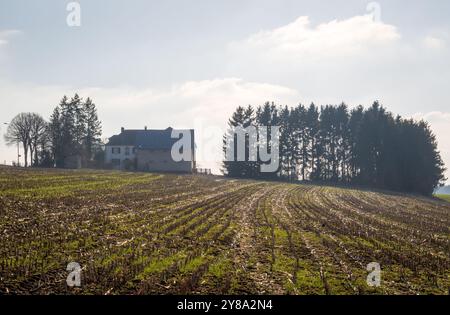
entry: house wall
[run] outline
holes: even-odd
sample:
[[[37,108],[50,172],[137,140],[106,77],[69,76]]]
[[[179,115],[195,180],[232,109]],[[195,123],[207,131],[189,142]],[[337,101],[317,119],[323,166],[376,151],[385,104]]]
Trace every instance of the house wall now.
[[[137,150],[136,154],[137,158],[137,167],[139,171],[169,172],[173,172],[192,173],[194,166],[194,161],[184,161],[176,162],[172,160],[171,154],[171,150]]]
[[[136,155],[137,154],[133,153],[134,146],[111,146],[107,145],[105,148],[105,163],[108,164],[112,165],[114,169],[124,169],[125,167],[125,163],[124,161],[128,159],[129,160],[134,163],[135,157],[136,159]],[[112,150],[114,148],[120,148],[120,153],[113,153]],[[114,163],[113,164],[114,160],[118,160],[121,162],[118,164]],[[129,152],[129,154],[125,154],[127,153],[126,149],[128,148]]]

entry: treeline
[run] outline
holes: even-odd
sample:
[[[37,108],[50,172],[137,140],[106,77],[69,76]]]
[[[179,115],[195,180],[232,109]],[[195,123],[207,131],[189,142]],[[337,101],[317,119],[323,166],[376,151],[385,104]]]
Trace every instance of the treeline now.
[[[329,183],[344,183],[362,185],[371,187],[429,195],[443,182],[445,168],[437,148],[436,139],[426,122],[395,117],[376,101],[370,108],[365,109],[361,106],[350,110],[346,104],[336,106],[330,105],[319,107],[313,104],[306,107],[302,105],[293,108],[277,106],[270,102],[255,109],[251,106],[237,108],[228,123],[229,127],[228,136],[233,135],[233,129],[238,126],[246,127],[253,126],[258,130],[264,126],[279,126],[279,169],[272,173],[262,173],[259,167],[262,163],[258,157],[256,162],[223,161],[223,173],[229,177],[302,180],[317,181]],[[247,137],[245,145],[247,157],[250,144]],[[224,151],[228,148],[224,140]],[[270,143],[275,135],[271,135]],[[236,155],[237,148],[233,148]]]
[[[65,95],[53,112],[48,122],[40,115],[36,113],[20,113],[9,123],[5,139],[8,145],[21,144],[23,151],[24,166],[72,168],[91,166],[97,161],[103,161],[101,142],[101,123],[98,117],[96,106],[89,97],[85,101],[76,93],[70,100]]]

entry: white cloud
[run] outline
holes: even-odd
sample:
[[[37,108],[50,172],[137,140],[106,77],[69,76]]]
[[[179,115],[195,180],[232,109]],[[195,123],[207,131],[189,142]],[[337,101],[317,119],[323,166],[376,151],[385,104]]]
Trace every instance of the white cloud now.
[[[319,60],[323,58],[342,56],[347,57],[360,54],[376,48],[396,41],[401,37],[394,26],[375,21],[372,15],[364,15],[362,16],[356,16],[342,21],[336,20],[326,23],[320,24],[315,27],[312,26],[307,16],[301,16],[295,21],[291,23],[273,30],[263,31],[253,35],[242,41],[235,42],[230,44],[230,49],[235,52],[252,54],[258,56],[262,55],[271,60],[282,60],[287,58],[289,61],[296,59],[298,63],[306,60]]]
[[[11,38],[12,38],[18,35],[22,34],[22,32],[18,30],[0,30],[0,74],[1,74],[4,68],[4,64],[8,62],[8,53],[7,48],[10,42]]]
[[[413,117],[413,118],[418,119],[423,119],[426,121],[431,121],[439,123],[443,123],[445,124],[450,123],[450,113],[437,111],[432,111],[434,112],[422,113],[416,113]]]
[[[307,103],[313,101],[319,103],[336,103],[344,101],[354,104],[362,103],[367,104],[386,96],[379,91],[393,88],[393,73],[400,74],[411,68],[408,63],[414,63],[415,51],[404,45],[401,34],[395,26],[374,20],[373,15],[361,15],[342,20],[335,20],[317,25],[312,25],[308,17],[302,16],[291,23],[272,30],[261,31],[246,38],[229,44],[228,49],[229,56],[228,67],[229,74],[255,81],[259,78],[269,78],[264,81],[290,87],[300,90],[304,98],[300,101]]]
[[[424,106],[431,106],[435,110],[445,110],[447,105],[444,101],[450,97],[450,90],[444,85],[450,80],[449,49],[440,49],[446,45],[448,31],[444,29],[428,30],[428,39],[422,38],[402,36],[396,26],[374,19],[372,15],[363,15],[341,20],[335,20],[317,25],[313,25],[308,17],[300,17],[293,22],[271,30],[261,31],[228,45],[229,59],[227,63],[229,73],[253,81],[263,78],[265,82],[290,87],[301,92],[303,103],[334,104],[344,101],[350,105],[369,104],[378,99],[391,111],[405,116],[421,111]]]
[[[0,30],[0,45],[3,45],[8,43],[10,38],[19,35],[23,33],[19,30]]]
[[[443,38],[437,37],[439,36],[428,35],[423,39],[423,43],[425,47],[431,49],[436,50],[440,50],[446,47],[446,40]]]
[[[296,90],[277,85],[257,82],[249,82],[236,78],[227,78],[222,79],[186,82],[174,90],[169,97],[184,100],[189,104],[196,104],[193,106],[185,108],[185,113],[197,117],[201,115],[219,124],[224,124],[231,113],[238,105],[245,106],[249,104],[256,105],[260,105],[266,101],[289,102],[298,102],[300,95]]]

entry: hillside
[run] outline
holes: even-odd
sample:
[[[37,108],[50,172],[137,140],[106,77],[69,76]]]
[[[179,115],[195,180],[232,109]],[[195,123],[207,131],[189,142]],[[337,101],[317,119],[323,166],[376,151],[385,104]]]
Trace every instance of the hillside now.
[[[447,294],[450,286],[450,255],[449,251],[450,203],[436,199],[340,188],[242,180],[229,180],[218,177],[87,171],[33,170],[0,168],[0,279],[0,293],[146,294],[184,293],[271,294]],[[83,267],[81,287],[70,289],[66,286],[67,264],[75,261]],[[382,270],[380,287],[367,286],[367,264],[378,261]]]

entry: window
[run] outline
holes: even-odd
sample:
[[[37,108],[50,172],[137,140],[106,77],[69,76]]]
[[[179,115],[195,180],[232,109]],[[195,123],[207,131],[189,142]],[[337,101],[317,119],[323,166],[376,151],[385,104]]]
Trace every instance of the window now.
[[[113,147],[112,150],[112,154],[120,154],[121,150],[121,148],[119,147]]]
[[[133,147],[132,152],[134,154],[136,154],[136,149],[137,148]]]
[[[125,154],[126,156],[130,155],[130,149],[131,148],[127,147],[125,149]]]

